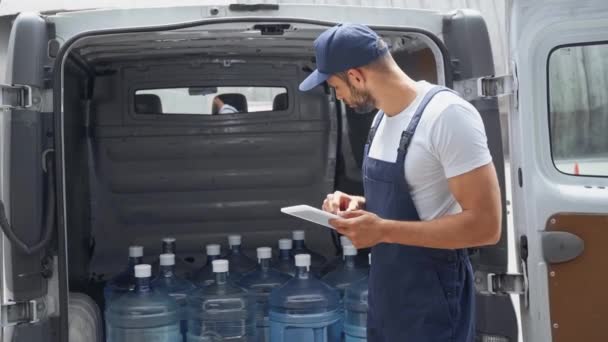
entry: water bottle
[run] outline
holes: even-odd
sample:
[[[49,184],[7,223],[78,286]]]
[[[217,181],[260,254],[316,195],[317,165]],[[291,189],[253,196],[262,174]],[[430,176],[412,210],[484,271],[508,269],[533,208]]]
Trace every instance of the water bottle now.
[[[367,276],[350,285],[350,286],[346,288],[344,300],[345,306],[345,315],[344,324],[345,342],[367,342],[367,327],[368,297],[368,276]],[[369,261],[371,265],[371,254],[369,254]]]
[[[163,292],[154,290],[150,285],[151,271],[151,265],[141,264],[134,267],[136,280],[136,286],[135,290],[124,294],[112,301],[106,311],[106,342],[182,342],[179,322],[180,318],[178,305],[174,298]]]
[[[320,272],[320,276],[322,277],[336,269],[342,267],[344,261],[343,254],[343,250],[344,246],[348,245],[352,245],[352,242],[345,236],[340,236],[340,248],[341,246],[340,254],[329,261],[323,266]]]
[[[319,254],[314,252],[307,247],[305,243],[305,231],[301,230],[296,230],[292,232],[293,248],[292,255],[303,254],[309,254],[311,257],[311,270],[314,275],[319,275],[321,269],[326,262],[326,258]]]
[[[205,265],[197,272],[193,278],[195,285],[200,287],[210,285],[215,279],[215,275],[212,268],[212,262],[220,258],[220,252],[221,248],[219,244],[207,244],[206,247],[207,260]]]
[[[295,256],[296,270],[296,276],[280,287],[272,291],[269,302],[270,306],[269,316],[271,341],[276,342],[339,342],[341,338],[342,324],[342,314],[340,298],[338,291],[313,276],[310,272],[311,257],[307,254],[300,254]]]
[[[244,289],[234,284],[228,277],[228,260],[219,259],[212,262],[213,271],[216,277],[215,281],[209,285],[195,290],[188,296],[187,301],[188,321],[187,342],[196,342],[227,341],[234,342],[257,342],[255,320],[256,305],[255,299]]]
[[[326,275],[322,278],[323,281],[339,290],[341,297],[343,297],[345,289],[351,284],[367,276],[367,271],[356,267],[355,264],[355,259],[357,255],[357,249],[352,245],[345,245],[343,248],[343,262],[341,266]]]
[[[104,289],[104,295],[106,306],[108,306],[112,299],[123,294],[134,290],[136,284],[134,272],[134,266],[143,263],[143,246],[129,246],[129,256],[127,266],[125,270],[110,280],[109,280]]]
[[[180,277],[175,274],[175,254],[161,254],[159,259],[160,265],[158,276],[153,280],[151,284],[154,289],[165,292],[175,299],[180,307],[181,321],[181,332],[185,339],[185,336],[187,325],[185,314],[186,297],[189,292],[194,289],[194,285],[191,282]]]
[[[238,284],[249,291],[251,295],[255,296],[257,304],[256,323],[258,338],[258,342],[269,342],[270,340],[268,317],[268,298],[272,290],[282,285],[292,277],[269,267],[272,256],[272,249],[269,247],[261,247],[257,249],[257,255],[259,264],[256,270],[243,275]]]
[[[279,248],[279,252],[276,260],[272,261],[271,266],[278,271],[291,276],[295,276],[295,267],[294,260],[292,254],[292,245],[293,243],[291,239],[280,239],[278,242]]]
[[[230,275],[233,281],[238,281],[239,278],[244,274],[251,271],[256,268],[256,262],[252,259],[247,256],[242,252],[241,245],[242,240],[241,235],[229,235],[228,238],[229,245],[229,249],[228,253],[224,258],[229,261],[231,269],[231,273]]]
[[[175,254],[175,260],[174,273],[179,276],[183,278],[188,279],[192,278],[194,272],[194,268],[192,264],[179,257],[177,253],[176,239],[172,237],[166,237],[161,240],[162,241],[161,254]],[[152,263],[153,274],[158,274],[159,270],[159,259],[157,259]]]

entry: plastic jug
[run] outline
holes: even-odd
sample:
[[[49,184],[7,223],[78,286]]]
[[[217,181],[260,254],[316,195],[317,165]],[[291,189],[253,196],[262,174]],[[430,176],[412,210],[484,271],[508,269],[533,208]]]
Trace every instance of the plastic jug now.
[[[367,276],[368,272],[363,269],[357,268],[355,264],[355,259],[357,255],[357,249],[352,245],[345,245],[343,248],[343,263],[337,268],[323,277],[322,280],[339,290],[342,298],[344,294],[345,289],[353,283]]]
[[[293,248],[292,255],[303,254],[309,254],[311,257],[311,265],[310,267],[313,274],[317,276],[320,274],[321,269],[326,262],[325,257],[311,250],[306,246],[305,241],[305,231],[301,230],[296,230],[292,232]]]
[[[347,287],[344,296],[345,309],[344,330],[346,342],[363,342],[367,341],[367,327],[368,297],[368,275]],[[369,261],[371,265],[371,254],[369,254]]]
[[[153,288],[159,291],[163,291],[175,299],[180,307],[181,323],[181,332],[185,337],[187,326],[185,312],[186,298],[189,292],[193,290],[196,287],[189,281],[180,277],[175,274],[175,254],[161,254],[159,259],[160,267],[158,276],[153,280],[151,284]]]
[[[296,276],[281,287],[274,290],[270,296],[270,310],[269,315],[271,342],[339,342],[341,338],[342,326],[342,316],[341,303],[338,291],[313,276],[310,272],[311,257],[307,254],[300,254],[295,256],[296,270]]]
[[[175,260],[174,273],[183,278],[188,279],[192,278],[195,272],[195,269],[192,263],[188,262],[181,258],[177,252],[177,248],[176,239],[172,237],[166,237],[162,239],[161,254],[175,254]],[[157,257],[152,264],[153,274],[158,274],[159,270],[159,260]]]
[[[176,300],[164,292],[155,290],[150,286],[151,266],[146,264],[142,264],[134,266],[136,281],[136,286],[135,290],[124,294],[112,301],[106,311],[106,342],[181,342],[183,337],[180,331],[180,311]]]
[[[229,235],[228,238],[229,245],[229,249],[228,253],[224,258],[229,261],[231,269],[230,275],[233,281],[237,281],[242,275],[256,268],[256,262],[252,259],[245,255],[242,251],[241,247],[242,239],[241,235]]]
[[[107,307],[113,298],[134,290],[136,284],[134,272],[134,266],[143,263],[143,246],[129,246],[129,256],[126,269],[115,277],[108,281],[104,289],[104,296],[106,305]]]
[[[274,269],[270,268],[270,264],[272,256],[272,249],[269,247],[261,247],[257,249],[257,254],[259,265],[255,270],[242,276],[238,284],[249,291],[251,295],[255,296],[257,304],[256,323],[258,337],[258,341],[263,342],[270,342],[268,315],[268,298],[272,290],[282,285],[293,277],[280,272]]]
[[[272,267],[282,273],[287,274],[291,276],[295,276],[295,270],[296,270],[292,252],[293,241],[290,239],[281,239],[278,241],[279,251],[278,255],[276,259],[272,261],[271,266]]]
[[[215,279],[215,274],[213,273],[212,262],[220,258],[220,254],[221,248],[219,244],[208,244],[206,246],[207,262],[200,270],[196,272],[193,278],[193,281],[195,285],[200,287],[210,285]]]
[[[257,341],[256,336],[255,316],[256,308],[255,299],[244,289],[234,284],[228,277],[228,260],[219,259],[212,262],[213,271],[216,277],[215,281],[209,285],[195,290],[188,296],[187,301],[188,328],[187,337],[187,342],[212,342],[219,341],[242,342],[246,341],[251,342]]]

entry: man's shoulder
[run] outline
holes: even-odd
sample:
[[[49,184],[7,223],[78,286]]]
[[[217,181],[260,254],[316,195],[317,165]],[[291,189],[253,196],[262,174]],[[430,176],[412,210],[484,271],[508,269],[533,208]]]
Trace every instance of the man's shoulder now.
[[[443,91],[436,94],[428,104],[425,110],[424,117],[426,117],[427,124],[432,125],[438,120],[450,120],[450,117],[457,116],[461,119],[467,120],[468,119],[476,119],[476,117],[480,117],[479,113],[475,107],[456,93],[452,91]]]

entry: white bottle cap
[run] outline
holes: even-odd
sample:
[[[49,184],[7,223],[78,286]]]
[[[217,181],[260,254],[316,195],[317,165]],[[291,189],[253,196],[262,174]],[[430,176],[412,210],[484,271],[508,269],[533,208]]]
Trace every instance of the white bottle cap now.
[[[292,239],[295,240],[304,240],[305,238],[305,231],[301,230],[296,230],[292,231]]]
[[[175,265],[175,255],[173,254],[161,254],[160,257],[160,265],[163,266],[171,266]]]
[[[229,268],[229,264],[228,260],[222,259],[217,259],[219,260],[214,260],[212,263],[213,272],[216,273],[224,273],[228,272]]]
[[[311,258],[310,254],[297,254],[295,257],[295,263],[296,267],[310,267],[311,263]]]
[[[171,237],[166,237],[162,239],[162,242],[169,243],[173,243],[177,240],[175,238]]]
[[[148,264],[139,264],[134,267],[135,273],[135,277],[138,278],[147,278],[151,277],[151,266]]]
[[[130,246],[129,249],[129,257],[135,258],[138,257],[143,257],[143,247],[141,246]]]
[[[347,246],[343,246],[343,255],[346,256],[353,256],[357,255],[357,249],[352,245],[345,245]]]
[[[260,259],[268,259],[272,258],[272,249],[269,247],[261,247],[257,248],[257,258]]]
[[[352,243],[350,239],[348,237],[344,236],[340,236],[341,247],[342,246],[352,245]]]
[[[210,244],[206,245],[206,254],[209,256],[213,256],[220,255],[220,245],[218,244]]]
[[[291,250],[293,247],[293,241],[290,239],[281,239],[278,241],[279,247],[279,249],[284,250]]]
[[[241,245],[241,235],[229,235],[228,238],[229,246],[236,246]]]

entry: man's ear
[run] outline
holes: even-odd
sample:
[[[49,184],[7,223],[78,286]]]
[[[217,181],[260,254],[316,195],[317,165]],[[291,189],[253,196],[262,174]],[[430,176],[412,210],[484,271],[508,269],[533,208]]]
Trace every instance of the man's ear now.
[[[361,69],[356,68],[352,68],[347,71],[347,73],[350,83],[359,87],[363,85],[365,82],[365,76]]]

